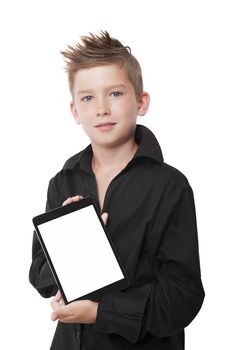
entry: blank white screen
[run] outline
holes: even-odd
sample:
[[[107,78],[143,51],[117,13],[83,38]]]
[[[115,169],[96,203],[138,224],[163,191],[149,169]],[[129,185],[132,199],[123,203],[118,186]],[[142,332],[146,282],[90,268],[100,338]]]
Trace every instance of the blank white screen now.
[[[114,254],[95,211],[94,207],[91,205],[84,208],[39,225],[38,227],[51,259],[65,294],[68,301],[75,299],[105,286],[121,279],[124,277]]]

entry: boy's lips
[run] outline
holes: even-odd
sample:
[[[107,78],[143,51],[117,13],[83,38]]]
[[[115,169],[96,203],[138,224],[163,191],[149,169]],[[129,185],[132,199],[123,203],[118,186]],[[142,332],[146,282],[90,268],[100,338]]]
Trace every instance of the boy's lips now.
[[[110,130],[118,123],[112,122],[102,122],[104,123],[100,123],[96,125],[95,126],[95,127],[101,130],[106,131]]]

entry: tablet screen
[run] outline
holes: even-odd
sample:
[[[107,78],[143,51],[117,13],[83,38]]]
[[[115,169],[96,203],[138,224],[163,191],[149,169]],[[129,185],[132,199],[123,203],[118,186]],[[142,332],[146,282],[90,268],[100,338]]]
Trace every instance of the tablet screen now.
[[[43,240],[65,295],[68,302],[99,289],[124,278],[124,276],[99,219],[96,213],[93,205],[89,205],[79,210],[77,210],[38,225],[39,232]]]

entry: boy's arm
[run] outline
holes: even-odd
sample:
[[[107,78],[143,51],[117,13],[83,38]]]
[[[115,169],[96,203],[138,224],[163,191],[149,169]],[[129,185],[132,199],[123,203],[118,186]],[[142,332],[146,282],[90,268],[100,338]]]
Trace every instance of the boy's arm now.
[[[104,297],[99,303],[95,331],[118,334],[134,343],[141,339],[148,333],[158,337],[167,337],[183,329],[191,322],[198,312],[204,299],[204,292],[200,277],[200,272],[195,210],[192,189],[186,181],[185,186],[181,184],[170,186],[153,221],[152,227],[147,239],[147,249],[148,257],[154,269],[154,279],[151,283],[135,288],[131,288],[125,291]]]
[[[29,273],[29,281],[37,290],[43,297],[50,297],[56,294],[57,290],[57,286],[54,279],[51,271],[45,256],[40,243],[35,232],[34,232],[33,236],[32,251],[32,261]],[[56,198],[56,190],[54,182],[54,179],[52,179],[49,184],[48,191],[46,207],[46,211],[50,210],[60,205]]]
[[[57,290],[57,287],[54,279],[46,259],[42,249],[41,248],[39,241],[35,232],[33,233],[32,256],[32,261],[29,273],[29,281],[37,290],[43,297],[50,297],[56,294]]]

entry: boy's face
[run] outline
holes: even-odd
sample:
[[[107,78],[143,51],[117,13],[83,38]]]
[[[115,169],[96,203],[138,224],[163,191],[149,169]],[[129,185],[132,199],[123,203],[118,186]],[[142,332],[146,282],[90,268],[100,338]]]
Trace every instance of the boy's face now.
[[[77,123],[81,123],[86,133],[90,138],[92,145],[100,145],[106,147],[113,146],[117,146],[134,138],[137,115],[144,115],[148,109],[149,103],[149,95],[145,93],[137,100],[134,88],[129,79],[125,70],[116,65],[107,65],[84,69],[77,72],[75,77],[73,91],[73,100],[71,103],[71,111]]]

